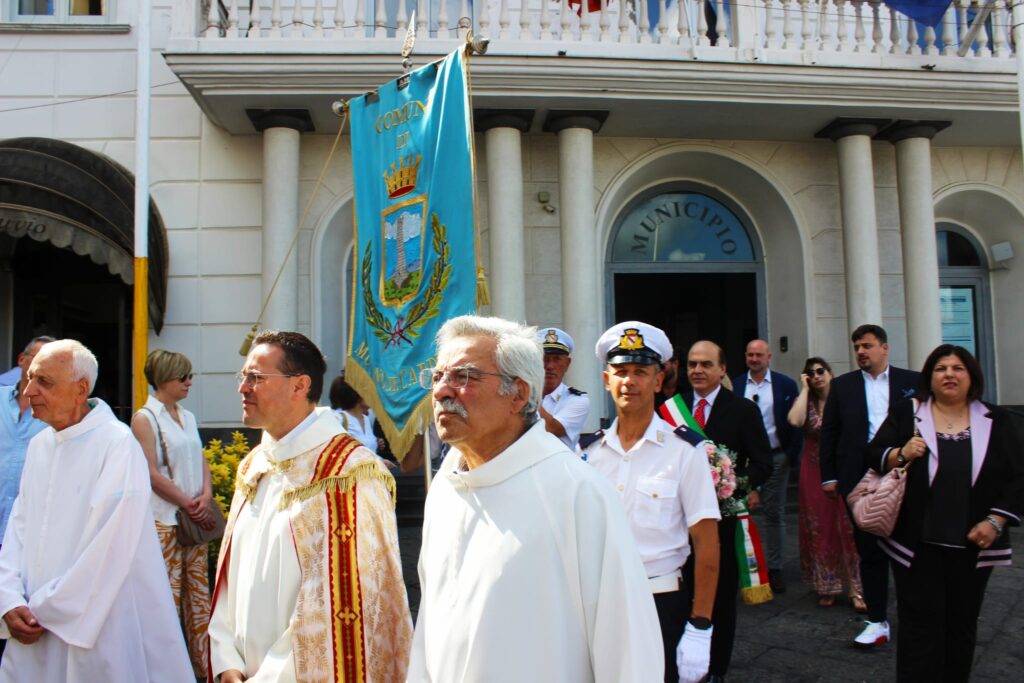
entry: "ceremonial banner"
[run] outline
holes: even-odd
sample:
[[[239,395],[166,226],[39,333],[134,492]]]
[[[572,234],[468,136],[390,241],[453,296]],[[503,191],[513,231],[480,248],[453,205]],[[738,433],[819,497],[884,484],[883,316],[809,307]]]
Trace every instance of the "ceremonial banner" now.
[[[356,255],[353,277],[350,335],[345,378],[374,410],[396,457],[403,458],[422,423],[431,419],[429,393],[418,385],[419,371],[435,365],[434,335],[446,319],[476,311],[476,271],[471,114],[468,99],[465,57],[462,48],[442,60],[419,69],[349,102],[355,187]]]

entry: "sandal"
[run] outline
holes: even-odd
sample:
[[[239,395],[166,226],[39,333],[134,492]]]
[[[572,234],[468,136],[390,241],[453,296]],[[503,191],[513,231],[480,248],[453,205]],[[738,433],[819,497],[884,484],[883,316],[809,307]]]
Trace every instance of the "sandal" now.
[[[858,594],[854,594],[850,596],[851,603],[854,609],[858,613],[867,613],[868,610],[865,602],[862,596]]]
[[[819,595],[818,606],[821,607],[826,608],[834,606],[836,598],[836,595]]]

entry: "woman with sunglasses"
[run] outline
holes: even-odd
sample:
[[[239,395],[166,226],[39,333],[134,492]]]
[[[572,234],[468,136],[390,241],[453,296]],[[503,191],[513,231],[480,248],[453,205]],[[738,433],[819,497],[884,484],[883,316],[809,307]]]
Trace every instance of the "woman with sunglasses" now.
[[[859,558],[854,540],[852,524],[843,499],[827,497],[821,487],[819,452],[822,418],[833,375],[830,365],[822,358],[812,357],[807,360],[800,378],[801,390],[788,415],[788,421],[795,427],[803,427],[805,435],[799,479],[799,503],[800,507],[799,530],[802,581],[813,586],[818,595],[818,606],[831,607],[843,590],[844,578],[847,583],[852,606],[859,612],[866,612],[866,606],[861,593],[862,588],[859,570]]]
[[[186,514],[203,528],[212,528],[211,508],[212,494],[210,469],[205,459],[194,415],[178,403],[188,396],[192,383],[192,367],[188,358],[182,354],[158,349],[149,354],[144,367],[144,375],[154,391],[143,408],[132,417],[131,428],[148,461],[152,490],[151,507],[194,672],[197,678],[206,678],[207,630],[210,614],[210,595],[208,573],[207,545],[183,546],[177,539],[177,513]]]
[[[1019,525],[1024,511],[1024,447],[1020,416],[980,401],[984,388],[981,366],[966,348],[944,343],[932,351],[923,365],[915,403],[908,399],[896,404],[868,447],[864,465],[883,473],[897,467],[906,467],[906,489],[892,536],[878,541],[890,558],[895,580],[898,615],[897,648],[897,680],[902,681],[967,681],[972,667],[980,609],[992,567],[1011,564],[1012,549],[1006,527]]]

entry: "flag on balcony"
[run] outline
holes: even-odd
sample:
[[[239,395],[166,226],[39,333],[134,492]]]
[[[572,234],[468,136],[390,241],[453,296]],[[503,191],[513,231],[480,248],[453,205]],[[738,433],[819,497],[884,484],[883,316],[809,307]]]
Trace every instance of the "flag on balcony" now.
[[[885,4],[892,10],[905,15],[926,26],[935,26],[942,18],[951,3],[951,0],[886,0]]]
[[[476,270],[471,122],[464,47],[444,59],[417,70],[349,103],[355,190],[355,252],[351,328],[344,378],[374,410],[395,455],[402,459],[422,426],[432,418],[428,392],[417,383],[420,371],[435,364],[434,336],[445,319],[476,311]]]

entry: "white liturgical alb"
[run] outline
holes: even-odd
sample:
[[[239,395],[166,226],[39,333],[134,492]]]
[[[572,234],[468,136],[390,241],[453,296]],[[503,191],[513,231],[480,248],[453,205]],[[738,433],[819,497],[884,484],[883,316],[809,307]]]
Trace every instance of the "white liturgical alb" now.
[[[39,433],[29,445],[20,491],[0,549],[0,614],[26,605],[46,632],[37,642],[28,645],[9,639],[0,667],[1,683],[51,682],[82,683],[177,683],[194,680],[174,604],[150,508],[151,491],[146,457],[127,426],[117,420],[105,402],[91,398],[91,409],[79,423],[58,432],[50,427]],[[6,625],[0,621],[0,637],[11,637]]]

